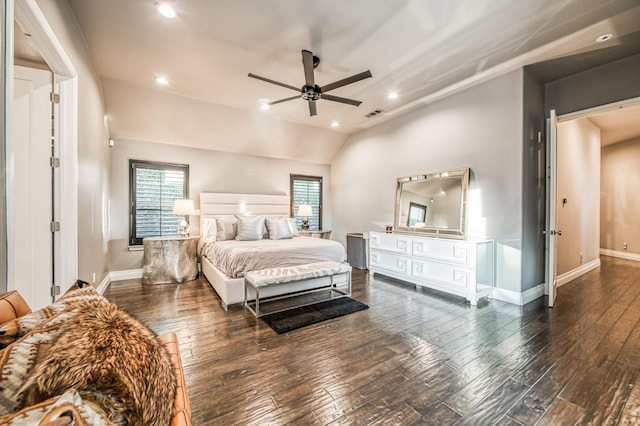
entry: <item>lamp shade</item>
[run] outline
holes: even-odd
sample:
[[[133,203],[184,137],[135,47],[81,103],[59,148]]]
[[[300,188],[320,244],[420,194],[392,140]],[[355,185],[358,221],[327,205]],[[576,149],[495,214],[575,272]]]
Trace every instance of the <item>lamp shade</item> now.
[[[172,213],[176,215],[193,215],[195,212],[193,200],[187,199],[175,199],[174,202],[173,209]]]
[[[312,206],[310,205],[299,205],[298,209],[297,216],[304,217],[308,217],[313,216]]]

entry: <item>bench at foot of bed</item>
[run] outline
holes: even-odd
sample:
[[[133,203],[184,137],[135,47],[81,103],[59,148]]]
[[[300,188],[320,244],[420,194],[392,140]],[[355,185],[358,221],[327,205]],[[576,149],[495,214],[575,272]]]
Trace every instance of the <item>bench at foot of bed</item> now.
[[[251,271],[245,274],[244,297],[244,306],[252,312],[257,318],[263,315],[260,310],[260,302],[271,301],[322,291],[330,291],[332,295],[336,294],[340,297],[351,295],[351,266],[347,263],[331,261],[325,261],[301,265],[266,269]],[[290,309],[314,302],[306,302],[275,311],[270,311],[269,313]]]

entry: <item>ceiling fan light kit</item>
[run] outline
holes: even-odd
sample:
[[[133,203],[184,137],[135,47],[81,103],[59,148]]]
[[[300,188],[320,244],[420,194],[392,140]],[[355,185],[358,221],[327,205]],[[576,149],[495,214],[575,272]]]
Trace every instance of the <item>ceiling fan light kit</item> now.
[[[313,55],[311,51],[306,50],[302,50],[302,59],[305,78],[305,84],[299,89],[294,86],[250,73],[247,76],[263,81],[300,92],[300,95],[269,102],[269,106],[295,99],[301,98],[308,101],[310,116],[317,115],[316,101],[321,99],[357,106],[361,105],[361,101],[325,94],[327,92],[373,76],[369,70],[326,85],[321,87],[315,84],[314,70],[318,65],[320,61],[319,57]]]

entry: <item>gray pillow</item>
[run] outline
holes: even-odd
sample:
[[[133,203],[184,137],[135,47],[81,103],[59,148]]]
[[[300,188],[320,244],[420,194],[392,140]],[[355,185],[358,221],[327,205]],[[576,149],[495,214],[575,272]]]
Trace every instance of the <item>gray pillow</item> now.
[[[266,218],[266,225],[268,232],[270,241],[271,240],[289,239],[294,237],[294,234],[290,230],[288,220],[284,215],[283,217],[273,218]]]
[[[241,241],[254,241],[263,239],[264,226],[265,220],[264,216],[240,216],[236,215],[237,221],[237,233],[234,239]]]
[[[295,218],[288,218],[287,221],[289,228],[290,232],[292,233],[294,237],[296,237],[300,236],[299,232],[298,232],[296,220]]]
[[[216,241],[220,241],[231,240],[235,239],[237,226],[234,219],[216,219]]]

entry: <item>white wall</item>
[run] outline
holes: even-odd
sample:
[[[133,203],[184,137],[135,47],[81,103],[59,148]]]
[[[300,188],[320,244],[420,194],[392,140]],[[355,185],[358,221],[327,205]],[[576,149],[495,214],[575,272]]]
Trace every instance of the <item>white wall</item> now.
[[[522,132],[523,70],[517,70],[409,113],[357,134],[350,138],[332,163],[333,238],[345,241],[347,232],[380,231],[393,223],[396,183],[398,177],[470,166],[472,172],[469,195],[468,229],[470,237],[484,237],[496,240],[498,265],[496,272],[496,285],[507,290],[521,292],[522,200]]]
[[[111,216],[111,267],[113,271],[129,270],[141,268],[143,251],[128,251],[129,211],[128,207],[129,193],[129,159],[189,164],[189,195],[199,209],[199,192],[253,193],[264,194],[290,194],[290,174],[321,176],[323,180],[323,228],[331,230],[332,220],[332,209],[331,198],[328,191],[331,186],[330,166],[317,164],[229,153],[150,142],[117,139],[111,151],[111,196],[110,200]],[[190,223],[192,236],[199,233],[199,217],[191,217]]]
[[[92,64],[82,35],[66,0],[38,0],[38,5],[72,63],[78,74],[78,91],[79,95],[78,122],[78,278],[91,282],[95,272],[97,282],[101,281],[109,270],[108,235],[109,160],[108,141],[108,130],[104,121],[105,112],[99,78]],[[59,253],[64,259],[65,254]]]
[[[273,158],[291,159],[327,165],[347,138],[346,134],[271,118],[269,112],[258,109],[250,112],[226,106],[207,103],[202,101],[172,94],[161,88],[154,90],[111,79],[103,79],[106,103],[109,113],[109,123],[112,137],[118,139],[151,141],[207,149],[215,146],[216,150],[241,154],[248,153]],[[324,120],[318,115],[317,120]]]
[[[640,138],[602,147],[601,153],[602,166],[601,173],[601,214],[600,247],[604,249],[636,255],[640,255],[640,228],[637,221],[640,216],[640,193],[637,186],[640,181]],[[627,243],[627,249],[624,249],[624,243]]]
[[[600,129],[589,120],[585,118],[559,123],[557,127],[557,229],[562,230],[562,236],[558,237],[557,275],[561,275],[599,258],[600,196]]]

